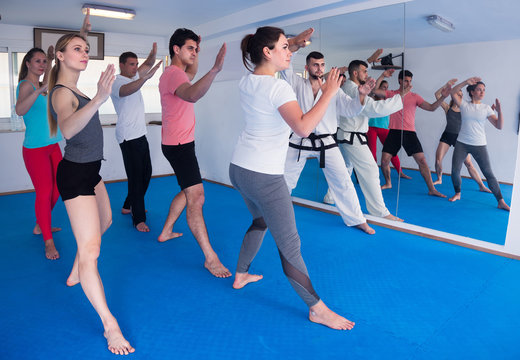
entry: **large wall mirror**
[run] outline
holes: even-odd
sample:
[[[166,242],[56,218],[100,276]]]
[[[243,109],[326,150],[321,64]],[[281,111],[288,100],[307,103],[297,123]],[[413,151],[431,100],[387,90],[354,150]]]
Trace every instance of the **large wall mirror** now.
[[[413,72],[412,91],[420,95],[429,103],[435,103],[435,92],[451,79],[457,78],[459,82],[473,76],[481,77],[486,91],[482,103],[492,105],[499,98],[504,120],[503,129],[496,129],[489,121],[484,126],[490,165],[500,184],[501,192],[506,203],[510,205],[515,169],[519,122],[520,81],[516,71],[520,46],[520,28],[516,27],[515,15],[520,12],[520,3],[503,0],[491,3],[482,1],[464,5],[445,0],[415,0],[406,3],[325,18],[315,21],[286,27],[287,33],[296,34],[309,27],[316,28],[310,47],[301,50],[294,58],[295,70],[304,72],[305,56],[312,50],[321,51],[325,56],[327,66],[344,66],[354,59],[366,60],[376,48],[384,48],[383,55],[404,53],[404,67]],[[478,184],[471,178],[466,166],[461,166],[462,183],[461,200],[454,202],[428,195],[428,189],[415,161],[402,149],[398,154],[402,168],[412,180],[400,179],[392,166],[392,188],[382,191],[388,209],[408,223],[450,234],[501,245],[505,242],[509,213],[497,208],[497,201],[493,194],[480,191]],[[440,139],[446,127],[446,114],[440,106],[433,113],[417,108],[415,125],[433,180],[438,180],[435,172],[436,154]],[[317,160],[309,160],[292,195],[322,204],[327,186]],[[451,178],[453,147],[449,147],[442,161],[442,184],[435,185],[438,190],[449,198],[455,194]],[[428,23],[426,17],[434,14],[442,16],[455,26],[452,32],[441,31]],[[397,70],[389,80],[390,89],[398,89]],[[367,213],[364,198],[354,178],[362,210]],[[472,162],[480,177],[485,178],[473,157]],[[381,70],[368,70],[372,77],[380,76]],[[380,163],[382,145],[378,142],[377,158]],[[463,88],[464,100],[470,101],[467,91]],[[401,65],[401,58],[395,58],[394,65]]]

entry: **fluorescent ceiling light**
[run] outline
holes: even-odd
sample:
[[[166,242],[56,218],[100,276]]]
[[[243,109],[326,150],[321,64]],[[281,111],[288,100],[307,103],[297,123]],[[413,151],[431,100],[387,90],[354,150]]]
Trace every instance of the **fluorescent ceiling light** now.
[[[134,10],[130,9],[120,8],[102,5],[88,4],[84,4],[82,8],[83,15],[87,13],[87,9],[90,9],[90,15],[95,16],[107,17],[120,19],[133,20],[136,14]]]
[[[438,15],[431,15],[427,17],[427,21],[433,26],[445,32],[450,32],[454,30],[455,28],[454,24],[442,17]]]

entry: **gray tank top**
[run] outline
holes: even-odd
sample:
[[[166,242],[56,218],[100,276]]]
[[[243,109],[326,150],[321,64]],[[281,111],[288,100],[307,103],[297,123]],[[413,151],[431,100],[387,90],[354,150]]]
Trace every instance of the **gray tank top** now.
[[[451,106],[446,114],[447,126],[446,124],[445,132],[447,132],[457,134],[460,132],[461,124],[461,111],[457,112],[453,111]]]
[[[78,163],[84,163],[96,161],[103,159],[103,132],[97,110],[96,112],[84,128],[71,138],[66,140],[66,144],[64,150],[64,158],[67,160]],[[50,94],[50,99],[52,99],[53,93],[58,87],[64,87],[70,90],[75,96],[79,102],[78,110],[85,106],[91,100],[78,94],[71,89],[59,84],[57,84],[52,90]],[[50,111],[54,118],[57,119],[57,115],[52,105],[52,100],[50,103]]]

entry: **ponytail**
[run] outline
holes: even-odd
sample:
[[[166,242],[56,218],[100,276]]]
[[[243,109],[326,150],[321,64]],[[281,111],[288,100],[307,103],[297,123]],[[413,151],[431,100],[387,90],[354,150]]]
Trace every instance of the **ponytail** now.
[[[279,40],[281,35],[285,35],[282,29],[275,27],[266,26],[258,28],[255,34],[249,34],[244,37],[241,42],[242,58],[246,69],[252,72],[254,70],[251,65],[251,64],[255,66],[259,65],[265,60],[263,50],[267,46],[270,50],[274,49],[275,45]]]

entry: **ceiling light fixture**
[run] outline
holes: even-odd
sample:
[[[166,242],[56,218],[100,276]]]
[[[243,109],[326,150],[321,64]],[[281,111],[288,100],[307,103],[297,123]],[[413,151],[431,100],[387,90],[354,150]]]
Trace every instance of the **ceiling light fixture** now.
[[[86,14],[88,8],[90,11],[90,15],[95,16],[114,18],[120,19],[133,20],[136,14],[134,10],[130,9],[120,8],[102,5],[90,4],[84,4],[82,8],[83,15]]]
[[[438,15],[431,15],[427,17],[428,24],[429,23],[433,26],[445,32],[450,32],[454,30],[455,28],[454,24],[442,17]]]

